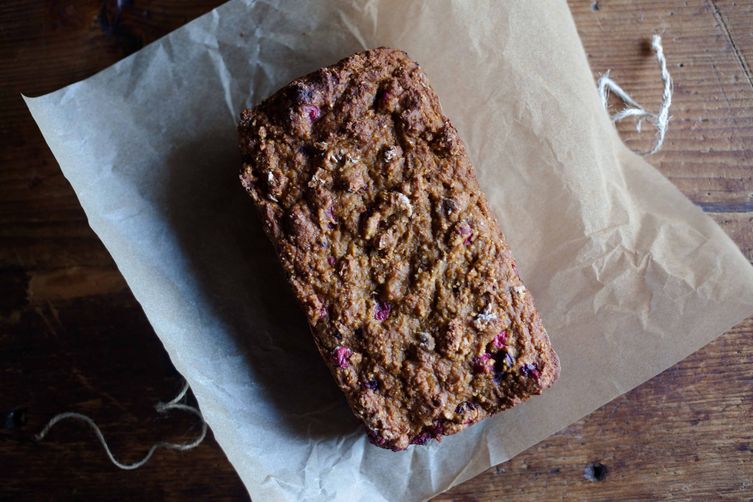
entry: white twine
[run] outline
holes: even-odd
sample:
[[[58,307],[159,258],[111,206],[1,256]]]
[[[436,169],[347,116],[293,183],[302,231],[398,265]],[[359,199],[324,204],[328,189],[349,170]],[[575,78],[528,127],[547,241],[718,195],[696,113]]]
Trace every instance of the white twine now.
[[[194,441],[187,443],[174,443],[161,441],[153,445],[143,459],[130,464],[121,463],[114,457],[100,429],[90,417],[79,413],[67,412],[56,415],[50,420],[41,432],[34,436],[35,441],[41,441],[56,424],[67,419],[73,419],[86,423],[94,430],[108,457],[113,464],[122,470],[135,470],[146,464],[157,450],[161,448],[182,451],[190,450],[199,446],[206,436],[208,427],[201,414],[197,408],[181,403],[189,389],[187,381],[178,395],[172,400],[166,403],[159,402],[154,406],[157,412],[163,414],[171,410],[179,410],[194,414],[201,420],[201,433]]]
[[[673,90],[671,77],[668,71],[660,36],[655,34],[652,38],[652,48],[656,54],[656,58],[660,68],[661,78],[664,85],[663,90],[661,107],[659,113],[655,114],[647,111],[639,104],[613,80],[609,76],[609,70],[598,79],[598,90],[602,105],[608,112],[608,96],[610,91],[620,98],[627,106],[622,110],[610,116],[612,122],[617,122],[629,117],[637,117],[636,129],[639,133],[644,119],[656,127],[657,133],[653,148],[645,152],[638,152],[644,155],[651,155],[659,151],[663,144],[668,127],[669,117],[669,110],[671,103]]]

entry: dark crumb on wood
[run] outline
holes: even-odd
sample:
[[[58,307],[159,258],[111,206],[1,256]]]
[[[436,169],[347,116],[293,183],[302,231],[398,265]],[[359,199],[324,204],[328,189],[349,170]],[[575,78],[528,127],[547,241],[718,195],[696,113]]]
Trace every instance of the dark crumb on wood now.
[[[143,37],[135,33],[126,25],[122,22],[123,18],[123,13],[132,6],[134,0],[103,1],[96,19],[103,33],[114,40],[119,49],[123,51],[126,55],[133,53],[143,47],[144,43]]]
[[[606,478],[608,471],[608,467],[598,462],[596,463],[591,463],[587,464],[584,470],[584,478],[588,481],[602,481]]]
[[[595,12],[600,10],[600,6],[598,1],[593,1],[591,7],[592,11],[594,11]]]
[[[24,426],[27,422],[27,412],[25,408],[17,408],[6,413],[3,418],[2,422],[3,424],[3,428],[7,430],[12,430],[20,428]]]

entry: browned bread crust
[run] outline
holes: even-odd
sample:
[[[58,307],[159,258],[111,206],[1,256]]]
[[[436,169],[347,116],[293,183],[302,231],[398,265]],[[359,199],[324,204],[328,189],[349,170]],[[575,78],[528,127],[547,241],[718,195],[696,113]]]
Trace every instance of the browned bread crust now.
[[[374,444],[396,450],[454,433],[548,388],[558,377],[560,365],[529,294],[521,282],[509,250],[477,182],[463,144],[443,111],[420,66],[399,50],[380,48],[356,54],[290,83],[255,108],[242,111],[239,129],[243,163],[241,181],[253,200],[296,295],[306,313],[317,346],[356,415],[362,419]]]

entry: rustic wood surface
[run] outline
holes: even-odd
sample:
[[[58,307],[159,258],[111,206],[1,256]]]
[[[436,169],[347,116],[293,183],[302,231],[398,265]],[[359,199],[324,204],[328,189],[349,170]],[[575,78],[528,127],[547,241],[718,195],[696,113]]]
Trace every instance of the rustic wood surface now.
[[[158,439],[181,440],[198,432],[196,421],[179,414],[157,415],[152,404],[173,397],[182,382],[104,247],[89,228],[83,212],[18,94],[39,95],[89,76],[219,4],[217,0],[2,1],[0,9],[0,498],[29,499],[83,498],[90,499],[246,499],[242,483],[212,438],[190,453],[159,452],[147,468],[134,472],[121,472],[108,463],[89,430],[78,424],[60,425],[44,443],[30,439],[53,413],[70,409],[94,415],[121,459],[136,460]],[[753,319],[749,319],[691,357],[526,452],[437,498],[441,500],[600,500],[633,499],[753,500]],[[647,107],[657,109],[661,90],[648,43],[651,33],[661,33],[675,83],[671,127],[664,150],[650,160],[727,231],[749,259],[753,258],[753,3],[747,1],[570,0],[570,5],[595,74],[611,69],[613,77]],[[646,148],[652,133],[638,134],[623,124],[619,129],[630,146]]]

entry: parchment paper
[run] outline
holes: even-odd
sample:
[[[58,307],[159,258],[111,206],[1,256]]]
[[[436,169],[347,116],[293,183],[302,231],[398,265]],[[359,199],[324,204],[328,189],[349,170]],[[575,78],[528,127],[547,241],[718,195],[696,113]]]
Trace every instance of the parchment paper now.
[[[215,436],[256,500],[410,500],[429,497],[509,458],[681,360],[753,312],[753,270],[728,236],[653,168],[625,148],[599,105],[590,69],[565,2],[418,1],[394,0],[352,1],[236,0],[220,7],[91,78],[27,103],[48,143],[77,194],[91,224],[113,256],[179,371],[186,377]],[[241,108],[259,101],[291,79],[361,49],[382,45],[402,48],[421,63],[470,151],[482,186],[519,261],[522,276],[533,294],[562,362],[562,380],[542,396],[444,441],[394,454],[370,445],[323,365],[237,177],[239,162],[235,126]]]

